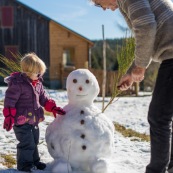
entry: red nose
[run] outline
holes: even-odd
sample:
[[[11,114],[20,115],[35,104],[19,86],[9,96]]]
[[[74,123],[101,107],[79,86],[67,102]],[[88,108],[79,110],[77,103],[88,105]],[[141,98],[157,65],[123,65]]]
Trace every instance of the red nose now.
[[[79,87],[79,91],[82,91],[82,87]]]

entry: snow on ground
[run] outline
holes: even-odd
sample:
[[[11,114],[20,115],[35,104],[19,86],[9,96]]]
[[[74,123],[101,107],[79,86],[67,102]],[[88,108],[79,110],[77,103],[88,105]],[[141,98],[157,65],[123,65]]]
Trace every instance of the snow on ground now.
[[[115,152],[112,159],[112,165],[110,168],[112,173],[145,173],[145,168],[149,161],[150,157],[150,146],[148,142],[131,141],[129,138],[125,138],[120,134],[116,132],[115,135]],[[139,132],[149,134],[149,126],[147,120],[147,115],[149,103],[151,99],[151,96],[145,96],[143,97],[122,97],[115,99],[116,101],[106,109],[105,114],[113,121],[115,121],[123,125],[127,128],[130,128]],[[0,155],[5,154],[11,154],[16,155],[16,148],[17,142],[14,134],[12,130],[10,132],[6,132],[2,127],[4,119],[2,113],[3,106],[1,104],[0,107]],[[54,117],[47,116],[44,122],[40,123],[40,138],[39,149],[41,160],[47,164],[46,170],[42,171],[33,171],[36,173],[51,173],[51,163],[53,160],[49,154],[47,150],[45,139],[45,131],[49,123],[53,121]],[[47,90],[50,97],[56,100],[57,105],[62,107],[66,105],[68,100],[66,91]],[[1,164],[0,165],[0,173],[20,173],[15,169],[9,169]],[[0,87],[0,100],[3,100],[6,87]],[[102,104],[99,97],[97,100],[95,103],[101,110]],[[0,162],[2,161],[2,157],[0,157]],[[145,93],[141,93],[139,94],[145,95]],[[106,101],[110,99],[106,98]],[[107,104],[107,102],[104,103]]]
[[[148,123],[147,118],[148,107],[151,99],[151,96],[147,96],[145,97],[121,97],[106,109],[105,113],[114,121],[119,123],[123,125],[127,128],[130,128],[138,132],[149,134],[149,127]]]

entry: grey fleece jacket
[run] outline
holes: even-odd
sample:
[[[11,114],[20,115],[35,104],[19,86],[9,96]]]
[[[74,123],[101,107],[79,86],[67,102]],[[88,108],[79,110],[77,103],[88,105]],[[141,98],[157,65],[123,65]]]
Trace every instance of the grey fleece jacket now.
[[[146,67],[150,64],[151,60],[156,61],[161,63],[164,60],[173,58],[173,2],[170,0],[117,0],[120,12],[122,13],[130,28],[134,34],[135,40],[135,65],[142,67]]]

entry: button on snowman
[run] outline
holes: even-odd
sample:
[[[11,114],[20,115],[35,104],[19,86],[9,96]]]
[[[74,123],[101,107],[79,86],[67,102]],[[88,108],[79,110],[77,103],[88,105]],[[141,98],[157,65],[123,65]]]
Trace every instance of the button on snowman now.
[[[83,171],[93,173],[109,173],[109,166],[111,158],[111,154],[113,153],[114,135],[114,127],[112,122],[108,119],[104,113],[94,105],[94,100],[97,96],[99,92],[99,86],[97,81],[95,77],[89,70],[85,69],[78,69],[71,72],[68,77],[66,85],[69,102],[64,108],[67,113],[63,116],[59,116],[47,127],[46,132],[46,140],[48,148],[50,155],[54,158],[54,162],[52,168],[52,173],[66,173],[78,171]]]

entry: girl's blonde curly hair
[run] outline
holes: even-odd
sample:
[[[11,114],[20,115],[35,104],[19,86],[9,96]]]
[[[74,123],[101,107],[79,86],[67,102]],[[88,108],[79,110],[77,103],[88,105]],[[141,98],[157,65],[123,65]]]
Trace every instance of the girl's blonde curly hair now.
[[[38,73],[42,75],[44,74],[46,70],[46,66],[44,62],[34,53],[29,53],[25,55],[24,56],[21,60],[21,68],[22,72],[26,73],[29,77],[30,76],[34,73]]]

